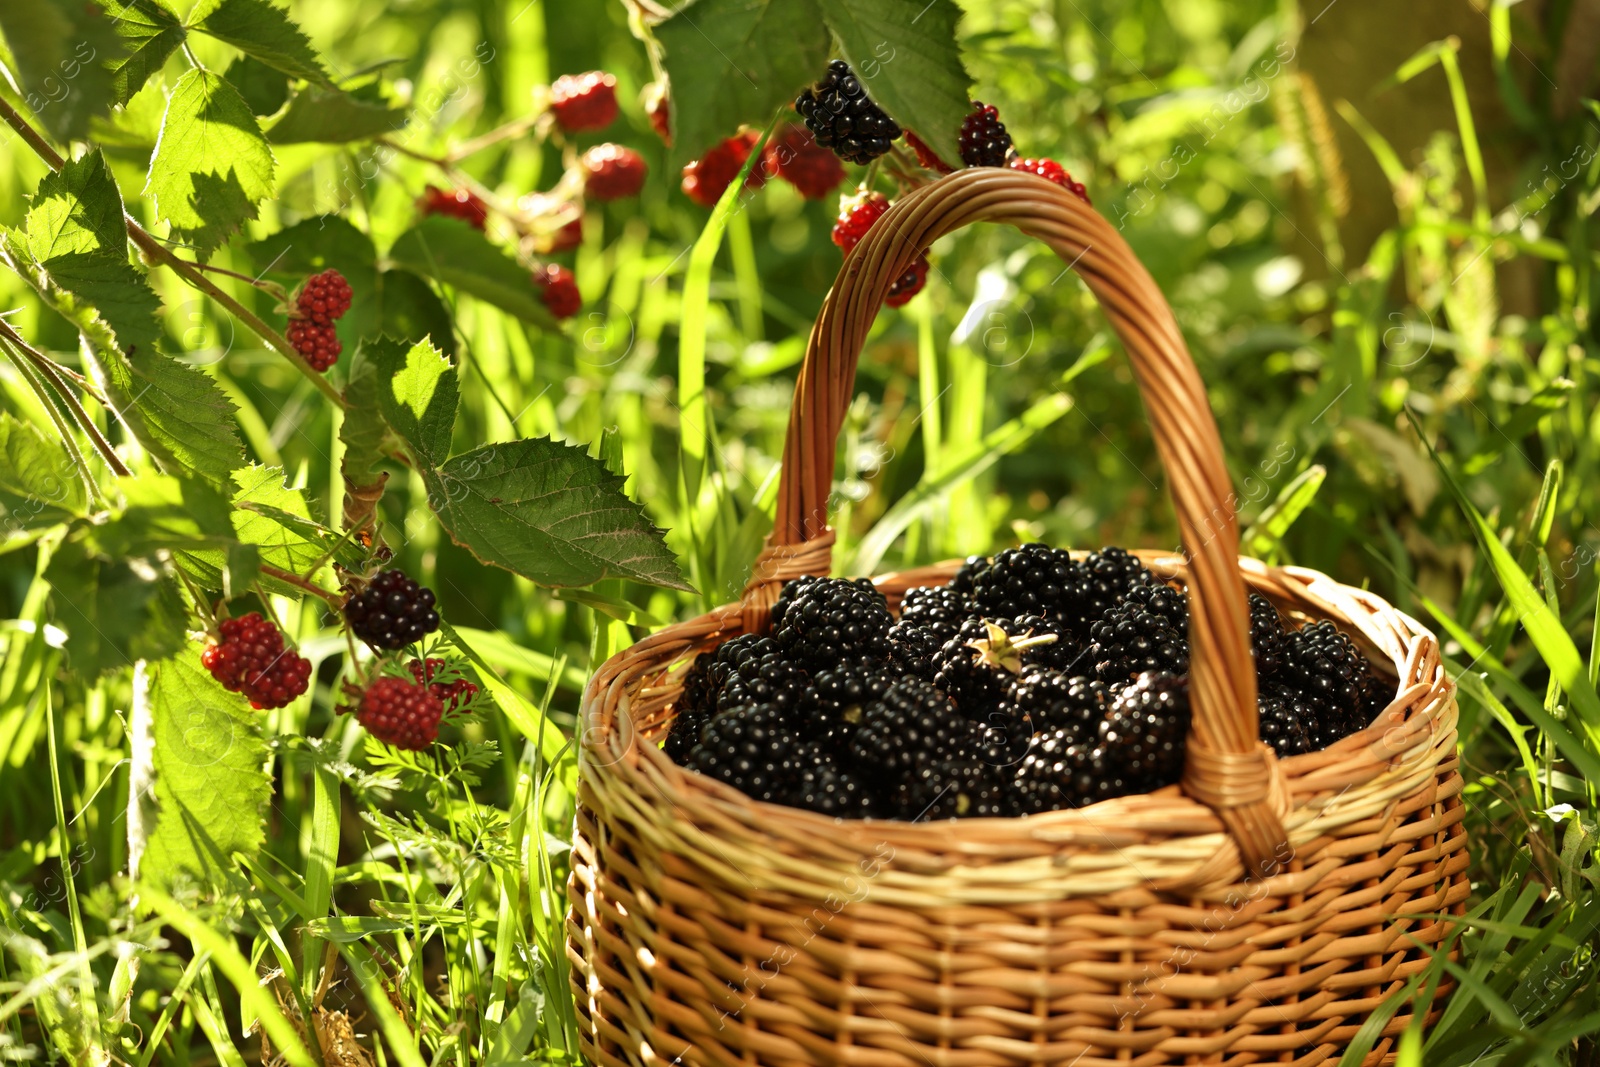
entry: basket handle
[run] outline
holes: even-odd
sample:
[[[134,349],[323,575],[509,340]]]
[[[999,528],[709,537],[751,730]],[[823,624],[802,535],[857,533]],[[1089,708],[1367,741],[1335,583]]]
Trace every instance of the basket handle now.
[[[1002,168],[970,168],[945,176],[902,197],[872,228],[846,259],[814,325],[796,386],[784,451],[775,527],[758,559],[743,599],[745,629],[764,632],[781,582],[806,574],[828,575],[834,538],[827,522],[838,437],[853,391],[858,356],[887,291],[918,255],[943,235],[976,221],[1005,222],[1048,244],[1087,283],[1126,349],[1144,402],[1177,513],[1187,562],[1191,652],[1190,687],[1192,722],[1182,785],[1186,793],[1215,811],[1239,847],[1248,873],[1273,874],[1288,857],[1287,837],[1270,799],[1275,771],[1269,748],[1258,739],[1255,671],[1249,638],[1247,593],[1237,564],[1239,541],[1221,443],[1204,387],[1169,306],[1147,271],[1111,224],[1069,191],[1039,176]]]

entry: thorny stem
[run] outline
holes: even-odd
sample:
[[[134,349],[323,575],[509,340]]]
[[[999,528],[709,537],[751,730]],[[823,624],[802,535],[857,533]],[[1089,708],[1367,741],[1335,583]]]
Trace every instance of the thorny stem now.
[[[215,265],[202,263],[195,261],[185,261],[191,266],[203,271],[219,274],[241,280],[264,292],[281,300],[287,299],[287,294],[283,287],[273,282],[268,281]]]
[[[34,349],[6,323],[0,320],[0,336],[24,356],[58,393],[73,415],[74,420],[88,437],[109,468],[120,477],[132,474],[73,394],[65,379],[65,370]],[[82,389],[103,406],[109,406],[83,383],[78,383]]]
[[[286,358],[335,404],[342,408],[349,408],[344,398],[325,377],[310,366],[281,333],[216,286],[193,265],[170,252],[125,212],[124,219],[129,237],[150,262],[159,263],[179,274],[191,285],[222,305],[268,345]],[[0,116],[52,169],[59,170],[65,161],[24,118],[4,99],[0,97]]]
[[[545,112],[538,111],[510,121],[477,137],[462,143],[449,150],[445,157],[448,162],[453,164],[497,143],[525,133],[537,124]]]

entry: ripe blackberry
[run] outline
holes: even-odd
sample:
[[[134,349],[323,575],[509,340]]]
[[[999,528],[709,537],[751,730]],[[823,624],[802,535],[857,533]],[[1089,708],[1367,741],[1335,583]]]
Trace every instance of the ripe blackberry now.
[[[966,558],[951,579],[947,588],[972,596],[975,592],[979,581],[992,568],[993,562],[988,556],[974,555]]]
[[[610,201],[636,196],[642,188],[646,177],[647,165],[643,157],[631,148],[615,144],[606,143],[592,147],[580,157],[579,166],[584,176],[585,192],[599,201]]]
[[[936,762],[968,749],[975,738],[974,727],[942,691],[922,679],[906,678],[889,687],[879,699],[866,706],[851,741],[851,754],[856,765],[866,770],[875,769],[891,777],[902,777],[922,765]]]
[[[910,589],[903,595],[899,619],[904,622],[948,630],[951,637],[961,623],[975,616],[977,612],[970,595],[965,591],[947,586],[918,586]]]
[[[611,73],[592,71],[581,74],[560,76],[551,85],[550,109],[558,126],[566,132],[592,131],[602,129],[615,120],[618,114],[618,107],[615,95],[616,79]]]
[[[841,184],[846,176],[843,166],[832,152],[818,145],[810,131],[800,126],[788,126],[781,134],[770,139],[763,154],[762,167],[766,176],[780,178],[790,183],[807,200],[820,199]]]
[[[380,572],[363,587],[348,596],[343,609],[345,618],[355,636],[377,649],[400,649],[438,629],[440,620],[435,607],[435,596],[431,590],[423,587],[400,571],[391,569]]]
[[[973,101],[974,109],[963,121],[958,140],[961,157],[967,167],[983,166],[996,167],[1005,166],[1008,154],[1012,148],[1012,139],[999,119],[997,107]]]
[[[355,714],[358,721],[373,736],[399,749],[422,750],[436,740],[443,709],[440,699],[423,686],[396,676],[381,676],[372,682],[363,694]]]
[[[581,298],[573,272],[568,268],[559,264],[546,264],[532,271],[532,281],[541,291],[542,301],[555,318],[564,319],[575,315],[581,307]]]
[[[296,309],[300,317],[310,320],[320,325],[328,326],[345,314],[350,308],[353,294],[349,284],[339,271],[331,268],[307,278],[296,296]]]
[[[903,273],[892,284],[885,297],[885,304],[892,308],[901,307],[918,294],[925,286],[930,266],[925,252],[921,253]]]
[[[1056,642],[1059,636],[1051,633],[1036,633],[1012,620],[972,619],[963,623],[934,657],[934,684],[971,717],[980,718],[997,707],[1010,690],[1012,681],[1026,663],[1035,662],[1040,649]]]
[[[714,693],[713,707],[719,712],[741,705],[768,704],[786,711],[798,708],[808,695],[809,676],[801,667],[790,660],[776,641],[765,637],[759,637],[748,645],[742,645],[714,668],[713,680],[721,679]]]
[[[911,130],[907,129],[904,134],[907,144],[913,149],[920,165],[941,174],[948,174],[953,172],[953,168],[947,164]]]
[[[257,710],[283,707],[308,689],[311,664],[292,649],[286,649],[282,633],[259,613],[253,612],[241,617],[226,619],[219,623],[220,640],[209,645],[201,654],[202,664],[224,688],[244,695]]]
[[[798,726],[807,738],[826,745],[829,751],[844,751],[867,706],[881,697],[905,673],[896,666],[868,657],[845,662],[817,673],[798,713]]]
[[[749,131],[726,139],[683,168],[681,186],[683,192],[700,205],[708,208],[713,207],[737,176],[760,137],[759,132]],[[745,182],[745,189],[758,189],[764,184],[765,178],[760,167],[753,167]]]
[[[831,232],[831,240],[847,254],[855,247],[873,225],[890,207],[890,200],[881,193],[865,190],[852,197],[841,198],[839,216]]]
[[[712,678],[713,668],[722,649],[752,635],[742,635],[715,650],[699,654],[684,674],[681,691],[674,705],[674,715],[664,746],[665,753],[678,765],[685,766],[693,746],[699,742],[701,729],[714,716],[716,691],[726,676],[725,672],[713,687]]]
[[[892,141],[902,133],[900,126],[872,101],[847,63],[834,59],[821,80],[802,92],[794,105],[820,145],[830,148],[843,160],[864,165],[889,151]]]
[[[801,776],[798,761],[802,743],[785,710],[768,704],[739,706],[719,714],[703,727],[700,741],[691,751],[687,765],[691,769],[731,785],[757,800],[782,803],[790,797]]]
[[[478,686],[470,681],[456,668],[441,659],[429,658],[425,661],[411,659],[406,666],[413,679],[420,684],[426,684],[430,693],[440,700],[445,714],[450,714],[467,707],[479,692]]]
[[[987,617],[1012,618],[1024,615],[1035,615],[1051,620],[1071,620],[1076,604],[1081,600],[1084,581],[1083,568],[1067,551],[1038,543],[1028,543],[999,552],[985,568],[975,568],[972,577],[972,598],[979,611]]]
[[[1165,589],[1166,594],[1139,599],[1130,594],[1128,598],[1110,608],[1101,620],[1090,627],[1091,642],[1085,659],[1094,665],[1095,675],[1110,683],[1124,682],[1145,671],[1164,671],[1180,675],[1188,670],[1188,649],[1185,630],[1176,627],[1170,610],[1177,594]]]
[[[969,754],[959,754],[920,767],[897,784],[890,802],[897,816],[917,820],[935,820],[955,818],[1005,818],[1019,814],[1015,794],[1010,785],[1010,772]]]
[[[1249,595],[1251,645],[1258,679],[1270,678],[1283,668],[1287,637],[1282,618],[1273,603],[1259,593],[1253,593]]]
[[[1120,547],[1110,546],[1088,555],[1083,561],[1088,580],[1084,601],[1080,609],[1090,623],[1111,606],[1125,597],[1132,589],[1146,585],[1160,584],[1159,580],[1137,557]]]
[[[1279,757],[1298,755],[1313,750],[1308,722],[1315,724],[1315,710],[1297,691],[1278,683],[1268,682],[1263,685],[1258,696],[1258,730],[1260,738],[1270,744]]]
[[[902,619],[894,623],[887,632],[891,661],[901,671],[932,681],[936,668],[934,663],[935,657],[946,641],[954,634],[954,630],[932,625],[907,622]]]
[[[1080,182],[1074,181],[1071,176],[1057,161],[1047,159],[1016,158],[1009,163],[1010,168],[1035,174],[1067,189],[1086,203],[1090,203],[1085,186]]]
[[[881,661],[889,655],[888,631],[893,622],[885,600],[868,579],[800,578],[787,585],[772,609],[773,636],[794,661],[812,670],[822,670],[851,658],[870,657]]]
[[[1100,746],[1107,754],[1106,767],[1120,773],[1132,792],[1152,790],[1176,782],[1182,773],[1190,715],[1186,680],[1165,672],[1146,672],[1120,692],[1109,708],[1100,728]]]
[[[287,326],[285,335],[290,344],[315,371],[324,372],[336,363],[342,351],[342,344],[338,337],[334,326],[319,324],[307,318],[292,318]]]
[[[1014,778],[1013,788],[1019,813],[1025,815],[1057,810],[1094,802],[1089,796],[1095,786],[1091,774],[1091,758],[1094,748],[1093,741],[1086,741],[1074,730],[1064,728],[1046,731],[1035,739]]]
[[[839,818],[859,818],[877,814],[879,806],[877,799],[859,773],[847,767],[819,742],[802,742],[793,761],[796,767],[795,779],[790,791],[790,801],[794,806]]]
[[[1025,717],[1037,733],[1067,732],[1077,741],[1089,741],[1096,737],[1099,724],[1105,716],[1111,693],[1103,682],[1086,676],[1070,676],[1058,670],[1040,666],[1027,666],[1017,677],[1011,688],[1007,705],[1020,717]]]
[[[429,184],[417,202],[417,208],[424,215],[442,215],[460,219],[480,230],[486,229],[487,208],[484,202],[469,189],[463,188],[448,191]]]
[[[1288,634],[1285,639],[1280,677],[1310,699],[1322,713],[1321,718],[1330,722],[1354,719],[1360,712],[1370,670],[1368,663],[1351,638],[1337,629],[1333,622],[1325,620],[1309,624]]]

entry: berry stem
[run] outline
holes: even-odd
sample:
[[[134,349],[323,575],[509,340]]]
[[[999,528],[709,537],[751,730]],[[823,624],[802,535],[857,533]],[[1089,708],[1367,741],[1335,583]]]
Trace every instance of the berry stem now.
[[[183,261],[193,268],[234,278],[245,282],[280,301],[287,302],[289,293],[276,283],[260,279],[226,268],[194,261]]]
[[[536,111],[528,115],[512,120],[458,145],[449,150],[444,158],[452,165],[501,141],[518,136],[535,127],[544,112]]]
[[[124,221],[129,237],[150,262],[159,263],[183,277],[186,282],[222,305],[268,345],[286,358],[338,407],[347,408],[348,404],[338,390],[324,377],[312,369],[281,334],[236,300],[218,288],[193,265],[171,253],[124,211]],[[54,170],[60,170],[65,161],[24,118],[4,99],[0,97],[0,117]]]
[[[259,568],[262,574],[294,586],[319,597],[331,605],[337,606],[341,599],[339,595],[324,589],[296,574],[262,563]]]

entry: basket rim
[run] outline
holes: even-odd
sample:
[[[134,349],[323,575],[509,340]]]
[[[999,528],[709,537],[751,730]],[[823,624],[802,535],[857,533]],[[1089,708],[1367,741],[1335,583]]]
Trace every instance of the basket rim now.
[[[1246,872],[1236,845],[1214,810],[1176,785],[1076,808],[1024,816],[912,822],[890,819],[843,819],[750,798],[732,787],[676,765],[647,734],[661,724],[650,721],[669,708],[683,674],[669,670],[743,631],[740,605],[732,604],[667,627],[612,657],[591,675],[581,706],[580,780],[598,800],[608,782],[649,799],[665,837],[701,838],[705,827],[781,830],[768,845],[773,856],[864,855],[882,840],[922,856],[919,866],[948,873],[985,869],[984,854],[1005,852],[1005,863],[1059,860],[1062,850],[1088,857],[1097,838],[1137,866],[1146,849],[1160,877],[1101,878],[1098,893],[1110,884],[1221,885],[1240,881]],[[1241,556],[1238,564],[1248,585],[1306,619],[1328,618],[1359,635],[1366,654],[1376,650],[1396,676],[1396,695],[1371,725],[1321,750],[1270,762],[1272,804],[1284,820],[1291,848],[1371,815],[1438,772],[1455,754],[1456,686],[1444,669],[1435,635],[1372,592],[1341,584],[1323,573],[1303,567],[1272,567]],[[960,561],[879,575],[873,582],[892,589],[948,579]],[[1135,550],[1135,554],[1166,580],[1184,581],[1185,560],[1169,550]],[[617,727],[603,722],[609,705]]]

